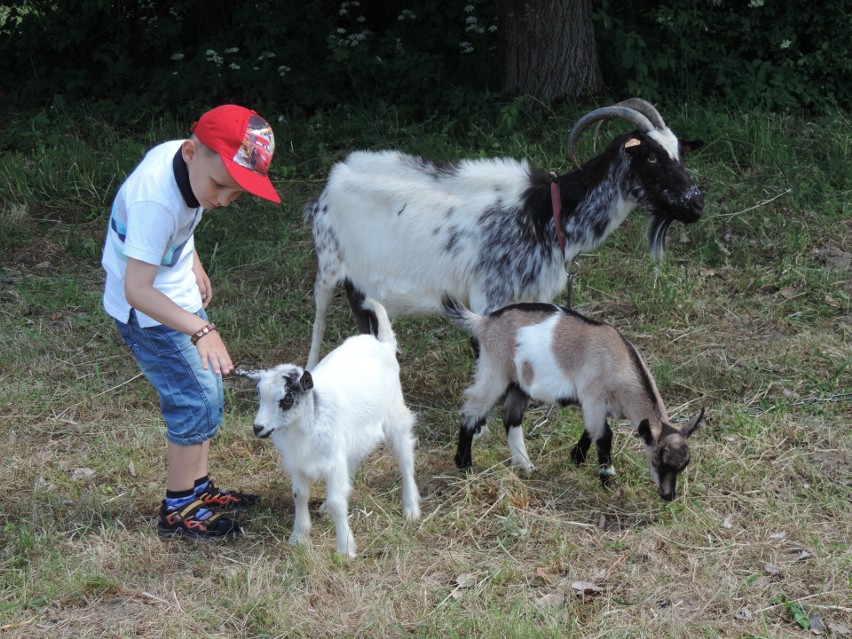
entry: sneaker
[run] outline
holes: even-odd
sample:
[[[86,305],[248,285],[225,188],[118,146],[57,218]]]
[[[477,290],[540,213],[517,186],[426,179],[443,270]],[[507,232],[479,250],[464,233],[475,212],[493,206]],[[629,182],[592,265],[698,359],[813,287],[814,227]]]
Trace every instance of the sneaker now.
[[[174,511],[166,511],[164,502],[159,512],[158,531],[159,536],[174,538],[181,537],[207,539],[236,537],[242,535],[242,530],[236,522],[227,518],[222,513],[213,513],[205,507],[204,503],[200,499],[196,499],[182,508]]]
[[[207,485],[203,492],[196,494],[196,499],[202,501],[205,507],[221,510],[227,510],[231,511],[246,507],[255,506],[260,502],[260,497],[256,495],[221,489],[215,486],[212,480],[209,480]]]

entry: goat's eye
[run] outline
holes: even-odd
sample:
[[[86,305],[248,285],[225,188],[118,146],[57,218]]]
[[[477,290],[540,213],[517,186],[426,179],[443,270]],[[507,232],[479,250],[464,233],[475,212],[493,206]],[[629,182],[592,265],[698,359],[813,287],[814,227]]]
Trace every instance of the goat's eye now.
[[[652,155],[651,155],[647,157],[647,162],[651,164],[653,164],[657,163],[658,160],[656,156]]]
[[[279,401],[279,405],[282,410],[287,410],[293,406],[294,400],[291,394],[287,394]]]

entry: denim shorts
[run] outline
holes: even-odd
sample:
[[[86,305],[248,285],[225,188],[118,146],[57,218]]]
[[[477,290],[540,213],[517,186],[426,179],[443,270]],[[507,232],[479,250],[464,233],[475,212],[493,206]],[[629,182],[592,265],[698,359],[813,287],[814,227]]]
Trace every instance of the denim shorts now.
[[[190,336],[161,325],[145,328],[140,327],[135,311],[131,310],[128,324],[114,320],[124,342],[129,347],[143,374],[159,394],[161,411],[166,424],[168,441],[177,445],[193,445],[209,440],[217,433],[223,414],[223,393],[221,376],[214,373],[211,366],[203,370],[196,346],[192,344]],[[205,310],[200,310],[197,315],[207,321]]]

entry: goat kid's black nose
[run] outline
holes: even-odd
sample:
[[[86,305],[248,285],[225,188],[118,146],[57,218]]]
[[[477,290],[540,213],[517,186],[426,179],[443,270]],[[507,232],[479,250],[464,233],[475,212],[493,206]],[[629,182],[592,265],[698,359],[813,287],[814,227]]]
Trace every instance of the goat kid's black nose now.
[[[259,436],[262,431],[264,430],[262,426],[258,425],[254,424],[256,425],[253,425],[253,429],[256,436]]]

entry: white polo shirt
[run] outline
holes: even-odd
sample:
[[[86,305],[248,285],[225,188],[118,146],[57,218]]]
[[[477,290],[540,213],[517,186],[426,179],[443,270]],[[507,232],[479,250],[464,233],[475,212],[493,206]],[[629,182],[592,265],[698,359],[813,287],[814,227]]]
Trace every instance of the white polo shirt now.
[[[183,309],[194,313],[202,308],[202,300],[192,268],[194,260],[194,245],[193,232],[200,220],[203,210],[198,204],[189,188],[188,178],[182,158],[174,159],[184,140],[165,142],[151,149],[122,185],[114,201],[102,257],[102,265],[107,274],[103,302],[107,314],[123,323],[128,323],[131,307],[125,298],[124,281],[128,257],[159,266],[153,285]],[[156,326],[160,323],[137,310],[138,321],[142,327]]]

